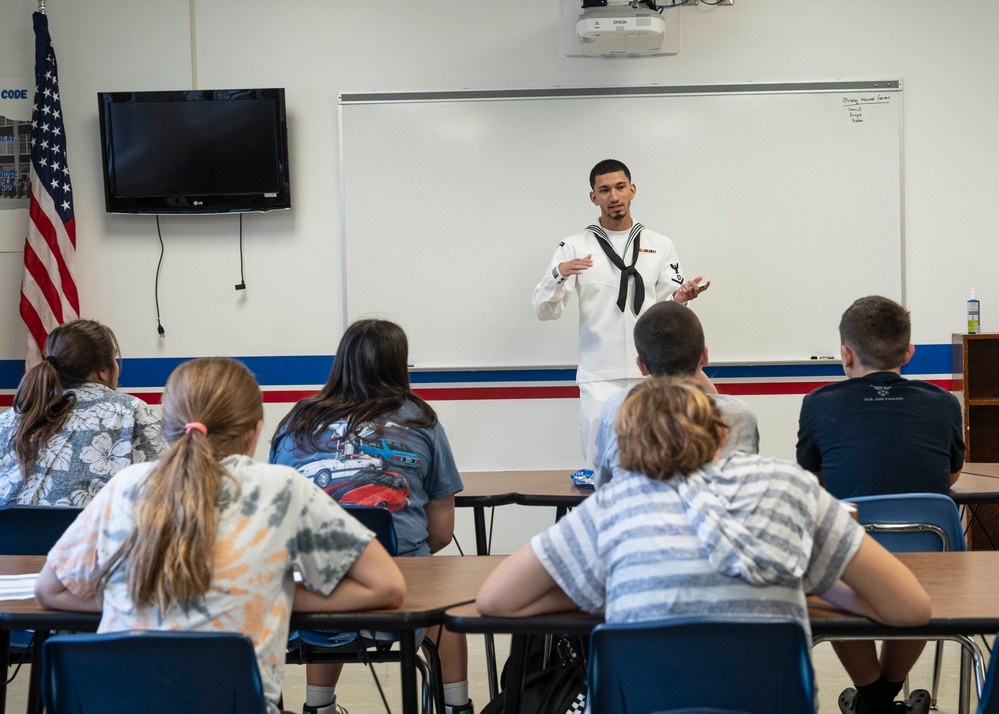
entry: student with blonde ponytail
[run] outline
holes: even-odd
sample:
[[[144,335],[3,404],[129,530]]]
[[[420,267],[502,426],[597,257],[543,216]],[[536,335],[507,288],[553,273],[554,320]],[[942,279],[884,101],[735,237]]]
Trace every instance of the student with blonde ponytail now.
[[[134,463],[153,460],[165,447],[160,434],[160,419],[143,401],[116,390],[119,376],[118,345],[112,330],[93,320],[79,319],[54,328],[47,338],[44,359],[26,372],[15,395],[13,407],[0,415],[0,504],[67,506],[85,506],[115,472]]]
[[[398,606],[406,592],[403,576],[373,535],[316,486],[289,467],[259,463],[252,458],[263,422],[260,388],[244,365],[226,358],[206,358],[182,364],[169,378],[163,395],[163,431],[170,448],[157,462],[129,467],[113,477],[50,552],[34,593],[45,608],[102,611],[101,632],[133,629],[235,631],[248,635],[254,642],[270,713],[278,712],[290,612],[294,609],[331,611]],[[293,583],[292,569],[301,572],[302,585]]]

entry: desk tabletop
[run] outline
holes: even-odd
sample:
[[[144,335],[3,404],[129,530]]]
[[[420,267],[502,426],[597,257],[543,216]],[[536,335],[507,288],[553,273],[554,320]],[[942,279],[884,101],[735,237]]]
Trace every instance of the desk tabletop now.
[[[972,504],[983,503],[999,503],[999,469],[997,469],[997,476],[992,476],[963,470],[957,481],[952,485],[950,494],[955,502]]]
[[[518,503],[524,505],[559,506],[575,507],[592,493],[592,489],[579,488],[571,482],[569,470],[558,469],[553,470],[493,471],[460,472],[465,489],[456,496],[456,505],[505,505],[509,503]],[[502,503],[472,503],[471,500],[493,499],[507,499]]]
[[[901,553],[896,556],[910,568],[930,595],[933,605],[932,619],[927,625],[913,628],[891,628],[835,608],[816,598],[809,599],[811,625],[814,635],[855,634],[914,636],[989,633],[999,630],[999,602],[995,595],[999,588],[999,552],[989,551],[940,553]],[[503,618],[478,616],[473,603],[449,608],[443,620],[449,628],[460,631],[523,634],[550,632],[585,634],[602,621],[602,616],[577,611],[557,613],[531,618]]]
[[[292,626],[297,628],[320,629],[358,627],[375,629],[386,623],[396,627],[422,627],[440,622],[440,616],[449,606],[473,600],[481,584],[504,556],[434,556],[425,558],[403,557],[394,559],[407,581],[407,596],[399,608],[361,612],[321,613],[292,613]],[[97,613],[72,613],[41,609],[33,599],[0,601],[0,629],[20,629],[27,623],[61,629],[94,629],[101,618]],[[0,574],[39,573],[45,561],[45,556],[0,556]]]
[[[523,505],[572,507],[578,505],[592,493],[592,489],[579,488],[572,483],[567,470],[526,470],[522,471],[495,471],[461,472],[465,489],[456,496],[456,506],[494,506],[515,503]],[[962,470],[962,475],[952,488],[950,495],[958,503],[999,503],[999,463],[967,463]]]
[[[967,473],[990,477],[999,478],[999,463],[991,463],[974,462],[970,463],[966,463],[962,469],[962,473],[967,474]]]

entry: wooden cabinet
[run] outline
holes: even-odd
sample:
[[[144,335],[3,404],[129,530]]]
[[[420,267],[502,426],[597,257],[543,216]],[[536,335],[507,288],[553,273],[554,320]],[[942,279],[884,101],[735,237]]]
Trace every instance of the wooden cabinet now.
[[[952,355],[954,379],[961,380],[962,388],[960,395],[963,407],[965,440],[967,449],[966,462],[999,462],[999,333],[982,333],[971,335],[954,333],[952,343]]]

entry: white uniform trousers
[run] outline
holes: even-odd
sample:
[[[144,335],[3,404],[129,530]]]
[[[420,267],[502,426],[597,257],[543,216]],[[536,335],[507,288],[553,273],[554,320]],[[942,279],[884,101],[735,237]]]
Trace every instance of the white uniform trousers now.
[[[643,378],[622,379],[579,383],[580,397],[580,435],[582,452],[585,460],[586,468],[595,469],[594,463],[596,458],[596,437],[600,423],[601,411],[605,402],[613,395],[621,391],[626,391],[645,380]]]

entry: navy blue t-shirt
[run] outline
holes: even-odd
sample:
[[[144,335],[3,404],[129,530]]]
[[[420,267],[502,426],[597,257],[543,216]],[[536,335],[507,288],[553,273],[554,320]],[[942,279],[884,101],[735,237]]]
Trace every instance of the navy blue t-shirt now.
[[[965,448],[960,404],[954,395],[928,382],[906,379],[893,372],[876,372],[871,374],[818,388],[803,399],[799,422],[797,460],[802,467],[813,472],[821,470],[825,488],[837,498],[900,493],[926,492],[948,494],[950,489],[950,474],[960,470],[964,462]]]

